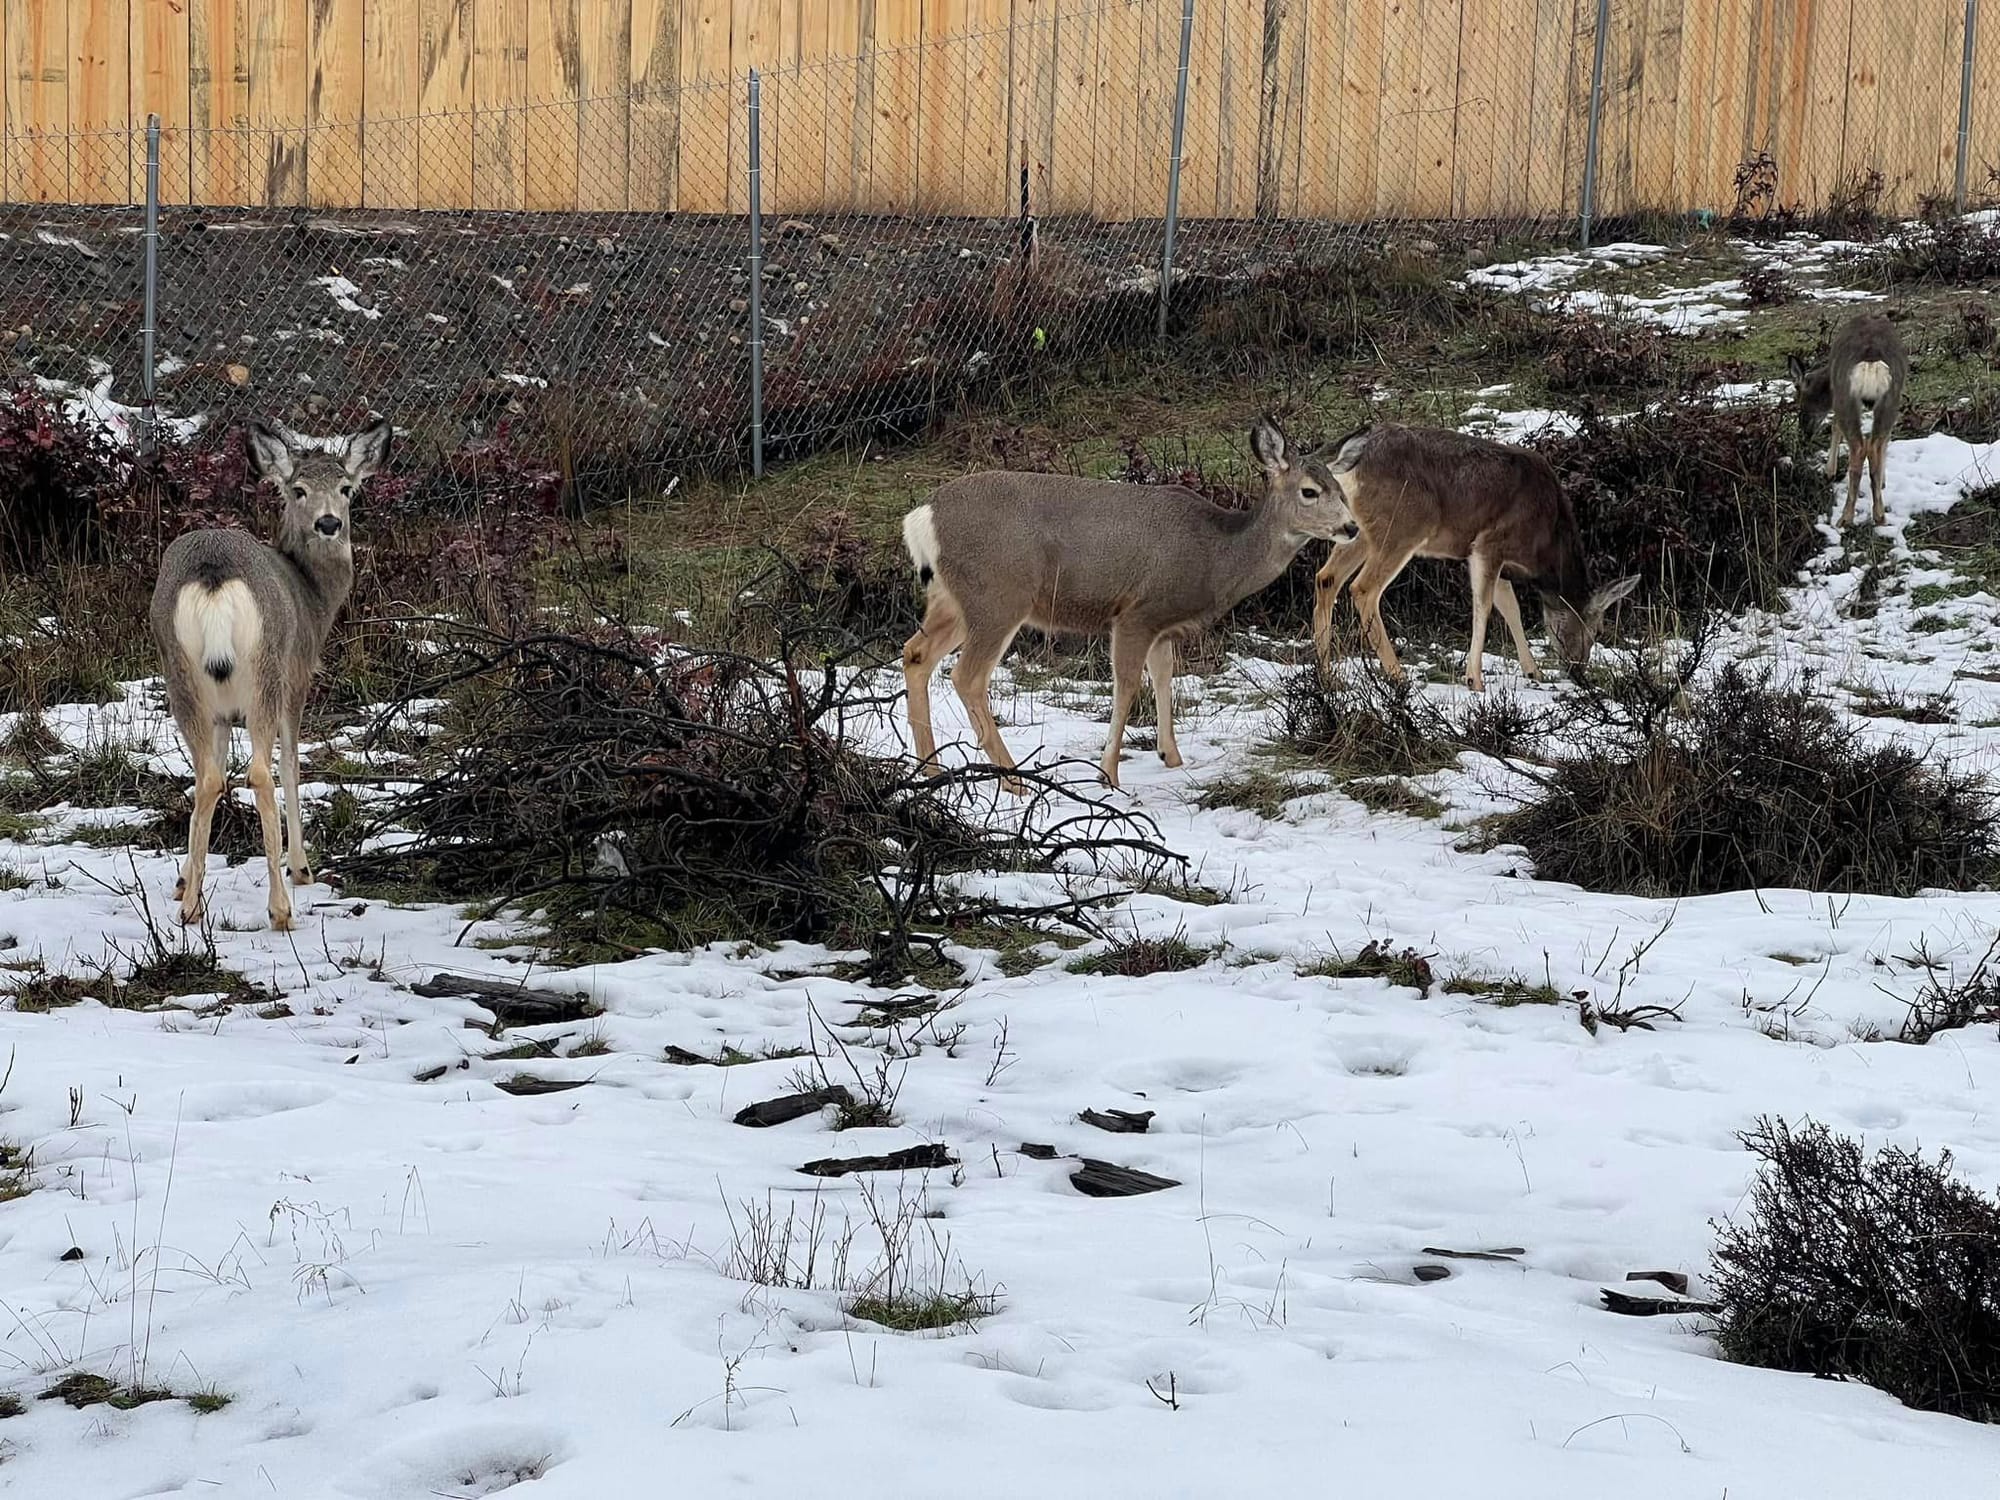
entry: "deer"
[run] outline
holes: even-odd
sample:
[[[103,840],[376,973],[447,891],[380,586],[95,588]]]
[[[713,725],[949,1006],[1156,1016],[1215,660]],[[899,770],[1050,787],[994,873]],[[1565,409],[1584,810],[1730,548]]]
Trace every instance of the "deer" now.
[[[233,725],[246,726],[251,750],[246,779],[255,799],[269,875],[268,916],[273,930],[290,930],[293,905],[280,873],[281,859],[294,886],[310,885],[299,802],[298,747],[302,709],[332,624],[354,583],[349,508],[364,483],[384,465],[394,436],[390,422],[378,419],[358,432],[319,444],[258,421],[245,434],[252,467],[282,497],[274,546],[241,531],[214,529],[183,533],[163,553],[148,621],[161,658],[168,705],[193,764],[195,783],[186,857],[175,891],[182,923],[196,923],[203,915],[203,880],[215,806],[226,789]],[[283,843],[273,793],[272,756],[277,747],[285,802]]]
[[[1171,688],[1177,643],[1278,578],[1309,540],[1353,538],[1358,527],[1325,463],[1265,418],[1251,430],[1250,446],[1264,476],[1264,495],[1247,510],[1227,510],[1187,488],[992,470],[951,480],[907,514],[903,539],[926,596],[926,614],[902,652],[911,729],[920,770],[935,770],[937,753],[931,718],[930,679],[944,656],[959,651],[951,679],[988,760],[1006,773],[1017,767],[992,714],[988,684],[993,670],[1024,624],[1047,634],[1078,634],[1110,638],[1114,688],[1111,722],[1099,771],[1105,784],[1117,790],[1123,736],[1144,670],[1152,685],[1157,710],[1158,752],[1169,769],[1183,765],[1174,730]],[[1025,786],[1010,774],[1002,784],[1018,795]]]
[[[1789,356],[1788,368],[1797,396],[1802,440],[1809,441],[1829,413],[1832,423],[1825,469],[1829,480],[1838,474],[1838,454],[1844,439],[1849,449],[1846,501],[1838,524],[1843,530],[1853,523],[1864,462],[1870,470],[1873,525],[1884,525],[1884,470],[1888,439],[1895,422],[1909,372],[1907,355],[1897,327],[1880,313],[1860,313],[1846,321],[1833,337],[1828,364],[1810,369],[1798,355]]]
[[[1381,619],[1381,596],[1414,557],[1462,561],[1468,566],[1472,598],[1471,635],[1463,680],[1473,692],[1484,691],[1483,656],[1487,624],[1496,604],[1513,638],[1522,670],[1533,681],[1543,677],[1525,631],[1514,583],[1527,582],[1539,592],[1550,634],[1573,680],[1581,681],[1608,610],[1637,588],[1637,574],[1594,589],[1590,584],[1574,511],[1548,461],[1525,449],[1446,429],[1383,426],[1363,429],[1344,440],[1327,462],[1359,527],[1359,538],[1335,546],[1316,576],[1312,635],[1323,670],[1330,670],[1333,658],[1332,615],[1341,591],[1351,580],[1354,605],[1386,676],[1398,680],[1403,670]]]

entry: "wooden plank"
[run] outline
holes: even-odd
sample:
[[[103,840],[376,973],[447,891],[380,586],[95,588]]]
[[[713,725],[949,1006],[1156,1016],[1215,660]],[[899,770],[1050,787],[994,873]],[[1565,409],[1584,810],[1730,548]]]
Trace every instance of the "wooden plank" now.
[[[1229,218],[1250,218],[1256,212],[1261,130],[1265,0],[1217,0],[1216,8],[1221,14],[1220,59],[1215,80],[1217,112],[1215,214]]]
[[[1341,83],[1343,148],[1338,189],[1339,218],[1351,223],[1372,219],[1376,213],[1381,161],[1380,140],[1385,102],[1385,16],[1382,7],[1371,0],[1348,0],[1345,50]]]
[[[1497,30],[1500,0],[1459,0],[1458,58],[1452,100],[1453,159],[1450,212],[1457,218],[1490,217],[1494,157],[1496,153],[1495,124],[1500,106],[1495,87],[1501,47]]]
[[[735,11],[732,21],[729,110],[731,175],[730,212],[747,214],[749,203],[748,146],[748,75],[753,68],[759,72],[760,94],[763,205],[767,215],[773,211],[769,150],[778,136],[786,105],[786,81],[781,70],[773,66],[781,56],[786,0],[733,0]]]
[[[1396,219],[1407,215],[1417,197],[1419,174],[1419,123],[1424,81],[1422,65],[1424,38],[1423,0],[1391,0],[1384,9],[1381,121],[1375,138],[1377,157],[1375,216]]]
[[[6,0],[0,0],[0,201],[14,202],[11,187],[14,164],[14,144],[11,133],[11,105],[13,74],[13,59],[8,43],[10,7]]]
[[[528,47],[527,0],[481,0],[473,12],[473,202],[481,209],[519,209],[525,204],[527,165],[524,106],[529,96],[527,77]]]
[[[676,205],[679,148],[680,0],[632,0],[630,70],[633,95],[628,126],[629,153],[628,192],[630,206],[636,210],[671,211]]]
[[[1260,80],[1258,214],[1261,219],[1295,215],[1298,197],[1307,35],[1307,0],[1267,0],[1262,41],[1262,67]]]
[[[309,71],[309,39],[308,0],[246,0],[245,13],[249,28],[248,187],[252,201],[269,206],[300,206],[307,201],[304,124],[308,117]]]
[[[525,163],[525,206],[532,210],[573,209],[578,193],[578,100],[580,85],[579,0],[528,0],[527,77],[530,105],[524,116],[522,134]]]
[[[1528,171],[1530,156],[1541,147],[1540,124],[1533,112],[1535,7],[1532,0],[1499,0],[1491,9],[1492,53],[1484,79],[1495,104],[1488,126],[1493,139],[1485,212],[1507,226],[1529,214]]]
[[[1900,211],[1917,211],[1926,197],[1951,192],[1954,169],[1958,99],[1963,52],[1964,10],[1946,2],[1933,8],[1922,7],[1902,25],[1914,32],[1909,48],[1886,47],[1886,51],[1901,62],[1901,92],[1906,102],[1897,156],[1898,182],[1892,184],[1892,194],[1901,187]]]
[[[1304,50],[1307,85],[1301,104],[1300,147],[1301,159],[1295,213],[1302,217],[1326,219],[1338,215],[1338,183],[1344,151],[1341,130],[1342,87],[1346,40],[1346,0],[1312,0],[1304,19]]]
[[[1417,0],[1419,53],[1415,100],[1415,171],[1407,213],[1423,218],[1445,218],[1451,213],[1455,145],[1454,136],[1456,81],[1459,67],[1460,7],[1456,0]]]
[[[1637,188],[1638,133],[1643,125],[1645,35],[1649,14],[1649,0],[1628,0],[1613,8],[1604,68],[1597,199],[1597,212],[1602,215],[1627,214],[1642,205]]]
[[[729,201],[732,92],[728,83],[733,10],[719,0],[691,0],[682,13],[680,74],[685,87],[680,102],[681,137],[679,163],[678,206],[684,211],[706,213],[725,212]]]
[[[465,209],[474,203],[473,0],[398,0],[414,4],[418,16],[419,38],[418,82],[420,119],[417,131],[417,188],[419,201],[426,209]]]
[[[965,146],[968,137],[996,127],[991,119],[972,115],[973,105],[966,92],[965,33],[969,27],[964,0],[922,0],[923,49],[919,59],[921,108],[919,116],[918,191],[925,208],[960,213],[964,199]]]
[[[1197,3],[1191,41],[1187,115],[1184,140],[1180,207],[1182,215],[1189,218],[1215,217],[1219,211],[1222,79],[1226,14],[1222,5]]]
[[[129,172],[135,195],[143,199],[146,156],[146,125],[149,114],[158,114],[161,122],[160,171],[161,202],[169,204],[186,203],[189,193],[190,24],[186,6],[159,0],[139,0],[132,15],[130,80],[132,129]]]
[[[580,85],[577,207],[587,209],[624,210],[628,205],[629,119],[632,49],[632,0],[591,0],[579,10]]]
[[[1879,114],[1881,70],[1881,55],[1875,43],[1875,28],[1879,21],[1872,7],[1855,0],[1851,20],[1846,76],[1847,100],[1843,153],[1843,188],[1850,191],[1875,172],[1881,172],[1885,183],[1883,138]]]
[[[8,51],[7,131],[13,139],[9,186],[16,200],[24,202],[63,202],[69,199],[70,156],[67,138],[70,104],[70,7],[61,0],[7,0],[6,44]]]
[[[1133,218],[1138,120],[1139,17],[1137,7],[1128,0],[1109,0],[1099,14],[1089,137],[1092,146],[1091,211],[1097,219],[1121,224]]]
[[[1967,177],[1969,204],[2000,198],[2000,19],[1982,15],[1975,37],[1974,86]]]
[[[864,204],[877,212],[904,213],[915,207],[918,179],[918,119],[921,97],[920,56],[914,46],[921,38],[922,0],[874,0],[870,94],[871,134]]]
[[[1536,218],[1565,217],[1574,211],[1574,203],[1566,197],[1567,136],[1570,122],[1567,83],[1576,16],[1575,0],[1534,0],[1531,40],[1532,55],[1529,110],[1534,144],[1525,161],[1525,210]]]
[[[363,82],[366,120],[364,136],[363,191],[365,205],[373,209],[415,209],[422,206],[419,177],[422,94],[422,18],[415,4],[401,0],[369,0],[364,21]]]
[[[311,0],[308,86],[307,187],[314,206],[354,207],[363,204],[363,84],[365,69],[365,19],[363,6],[338,0]],[[148,10],[167,8],[149,3]]]
[[[236,205],[249,202],[248,142],[249,68],[246,0],[188,0],[190,33],[189,106],[190,142],[190,198],[198,204]]]
[[[1015,193],[1009,182],[1013,112],[1010,84],[1011,0],[963,0],[969,32],[965,54],[965,88],[970,117],[980,123],[965,142],[965,211],[986,216],[1010,214]],[[1179,18],[1177,8],[1172,17],[1175,53],[1177,59]],[[1164,172],[1166,150],[1160,150],[1160,170]],[[1155,4],[1153,11],[1164,15],[1162,8]]]
[[[68,0],[70,165],[69,199],[79,203],[127,203],[132,202],[130,116],[131,101],[129,15],[125,0]]]

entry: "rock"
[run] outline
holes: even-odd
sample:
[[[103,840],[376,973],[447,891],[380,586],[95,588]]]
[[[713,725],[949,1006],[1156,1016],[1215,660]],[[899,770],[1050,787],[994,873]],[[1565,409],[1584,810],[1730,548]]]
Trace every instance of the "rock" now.
[[[730,311],[740,315],[748,312],[749,304],[746,298],[733,298],[729,304]]]
[[[60,1262],[77,1262],[85,1259],[85,1252],[79,1246],[72,1246],[59,1257]]]
[[[813,236],[816,227],[808,222],[795,219],[789,219],[782,222],[778,232],[781,237],[798,238]]]
[[[829,232],[818,237],[817,244],[821,251],[830,254],[837,254],[843,249],[843,243],[839,237]]]
[[[1413,1267],[1413,1274],[1418,1282],[1427,1283],[1448,1279],[1452,1273],[1447,1266],[1435,1264],[1418,1264]]]
[[[225,366],[225,374],[231,384],[238,387],[245,387],[250,383],[251,373],[248,367],[237,363],[232,363]]]

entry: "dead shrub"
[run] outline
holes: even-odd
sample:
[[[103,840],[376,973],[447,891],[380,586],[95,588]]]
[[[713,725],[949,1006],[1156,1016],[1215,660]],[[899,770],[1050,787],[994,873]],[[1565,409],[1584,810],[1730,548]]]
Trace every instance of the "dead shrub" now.
[[[1539,877],[1599,890],[1674,897],[1763,887],[1908,895],[1926,888],[1977,888],[1993,877],[1999,847],[1990,785],[1982,775],[1933,764],[1929,756],[1900,745],[1874,745],[1810,691],[1811,683],[1787,688],[1729,662],[1707,686],[1688,690],[1686,719],[1674,718],[1671,678],[1630,672],[1576,701],[1572,741],[1588,746],[1537,775],[1542,795],[1490,824],[1496,841],[1525,847]]]
[[[1718,1305],[1716,1338],[1723,1355],[1735,1362],[1871,1384],[1911,1406],[1984,1421],[2000,1420],[2000,1202],[1953,1175],[1953,1157],[1945,1150],[1934,1163],[1892,1145],[1868,1157],[1861,1142],[1810,1121],[1796,1131],[1783,1120],[1765,1118],[1741,1139],[1763,1166],[1743,1220],[1719,1223],[1710,1290]]]
[[[1323,674],[1314,667],[1303,667],[1284,679],[1278,706],[1278,742],[1307,757],[1341,777],[1416,776],[1441,769],[1454,763],[1460,739],[1447,714],[1406,677],[1392,681],[1371,669]]]

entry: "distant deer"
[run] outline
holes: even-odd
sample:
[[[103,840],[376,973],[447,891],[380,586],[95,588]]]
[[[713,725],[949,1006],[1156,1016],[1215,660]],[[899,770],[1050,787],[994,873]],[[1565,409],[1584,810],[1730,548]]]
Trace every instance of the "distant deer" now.
[[[1182,764],[1173,729],[1171,690],[1176,642],[1278,578],[1309,539],[1353,538],[1357,526],[1328,467],[1264,420],[1251,432],[1251,448],[1265,475],[1265,495],[1250,510],[1227,511],[1188,489],[1029,473],[985,472],[950,481],[904,519],[904,542],[928,594],[926,619],[903,649],[910,721],[919,763],[928,768],[936,759],[928,684],[940,660],[956,647],[960,653],[951,678],[988,759],[1005,770],[1015,766],[991,712],[989,675],[1023,624],[1048,633],[1109,634],[1115,689],[1110,728],[1100,768],[1105,782],[1116,789],[1122,737],[1144,667],[1151,680],[1157,707],[1159,753],[1170,768]]]
[[[1489,615],[1496,604],[1513,638],[1523,671],[1534,680],[1542,675],[1526,636],[1513,583],[1518,579],[1538,588],[1551,637],[1574,678],[1580,679],[1608,609],[1631,593],[1640,580],[1634,575],[1592,590],[1573,510],[1548,462],[1532,452],[1455,431],[1387,426],[1362,431],[1345,439],[1328,463],[1360,528],[1359,539],[1335,546],[1317,575],[1313,631],[1322,664],[1332,662],[1332,609],[1351,578],[1356,609],[1387,676],[1401,677],[1401,667],[1380,615],[1381,596],[1414,556],[1464,561],[1469,568],[1472,598],[1471,637],[1464,678],[1472,691],[1483,691],[1482,657]]]
[[[168,702],[193,764],[196,778],[187,857],[176,890],[182,922],[198,921],[203,907],[203,877],[215,806],[225,790],[232,724],[245,724],[252,745],[247,780],[255,797],[269,870],[268,912],[273,929],[289,930],[293,911],[280,872],[281,845],[271,766],[274,742],[279,746],[287,840],[283,850],[293,884],[309,884],[298,791],[298,744],[301,712],[331,624],[350,592],[353,578],[349,507],[360,486],[386,461],[394,429],[380,419],[359,432],[318,447],[259,422],[249,428],[247,442],[254,469],[278,488],[282,501],[275,548],[235,530],[204,530],[181,535],[165,550],[150,612],[151,629],[162,657]]]
[[[1847,498],[1838,524],[1844,529],[1853,523],[1864,461],[1870,467],[1873,524],[1880,527],[1885,519],[1883,493],[1886,449],[1909,373],[1907,356],[1898,329],[1880,313],[1861,313],[1845,322],[1833,338],[1828,364],[1809,370],[1802,359],[1793,354],[1787,363],[1797,394],[1802,438],[1809,441],[1830,411],[1832,422],[1825,472],[1829,479],[1838,474],[1838,456],[1843,439],[1849,447]]]

